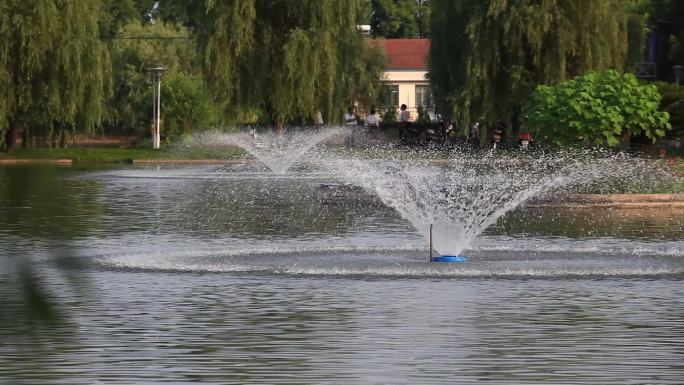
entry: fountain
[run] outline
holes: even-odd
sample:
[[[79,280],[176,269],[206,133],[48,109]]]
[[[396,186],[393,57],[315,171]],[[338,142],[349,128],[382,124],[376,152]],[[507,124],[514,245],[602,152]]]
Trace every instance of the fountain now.
[[[60,167],[36,166],[0,167],[0,373],[1,383],[132,383],[205,381],[215,383],[302,383],[509,383],[681,383],[684,301],[684,206],[654,209],[564,208],[544,200],[523,207],[532,199],[550,199],[567,192],[641,191],[653,181],[667,182],[673,171],[647,160],[618,155],[567,153],[410,152],[393,148],[314,146],[335,134],[335,130],[283,134],[216,134],[199,137],[204,146],[241,145],[274,171],[254,173],[252,162],[228,166],[168,164]],[[461,262],[467,253],[468,263],[428,263],[430,228],[438,256],[429,261]],[[304,158],[295,171],[289,167]]]
[[[287,171],[289,176],[244,173],[238,168],[176,164],[51,168],[43,166],[0,167],[0,333],[0,377],[12,383],[95,383],[100,382],[145,383],[155,379],[182,383],[197,377],[219,383],[298,382],[403,383],[478,382],[519,383],[680,383],[684,268],[684,218],[682,208],[612,210],[523,205],[527,200],[591,186],[591,191],[610,192],[617,177],[622,189],[663,176],[648,161],[626,157],[565,154],[531,156],[463,152],[407,155],[405,151],[320,148],[306,156],[318,162],[316,173]],[[433,224],[438,253],[455,255],[467,251],[468,264],[426,263],[428,224]],[[35,304],[43,297],[60,306],[59,319],[43,324],[37,322]],[[317,186],[345,182],[365,187],[329,191],[327,202],[316,197]],[[35,267],[33,275],[12,267],[15,263]]]
[[[667,170],[656,165],[657,161],[597,152],[520,153],[422,150],[412,152],[388,146],[347,148],[343,146],[313,147],[344,130],[326,129],[316,133],[292,132],[279,136],[272,134],[204,134],[196,142],[222,146],[241,145],[270,166],[274,173],[243,173],[240,165],[215,169],[195,166],[153,170],[141,168],[107,172],[101,176],[127,188],[136,186],[135,195],[148,188],[147,177],[165,194],[175,191],[180,197],[160,197],[158,202],[178,202],[170,214],[157,216],[167,229],[178,229],[202,237],[201,243],[190,250],[178,250],[172,240],[149,252],[155,257],[140,258],[137,249],[125,257],[121,254],[106,258],[107,264],[140,268],[224,271],[269,271],[277,274],[388,275],[457,275],[576,274],[586,275],[617,271],[613,259],[604,264],[601,258],[615,254],[632,253],[630,243],[614,245],[613,234],[606,240],[559,241],[555,238],[527,236],[512,239],[491,236],[490,230],[499,225],[499,219],[512,212],[515,218],[535,210],[516,210],[531,200],[544,199],[568,192],[610,192],[616,183],[649,186],[653,180],[668,180]],[[656,247],[650,244],[635,245],[636,255],[679,255],[679,244],[663,242]],[[433,249],[438,255],[429,261],[462,262],[466,253],[470,262],[455,269],[424,263]],[[294,172],[289,166],[299,161],[295,155],[306,157],[306,172]],[[619,271],[643,273],[643,268],[654,261],[645,260]],[[597,256],[598,265],[576,262],[575,257],[582,258],[590,254]],[[661,272],[673,272],[671,260],[656,261]],[[529,257],[538,253],[541,257],[533,269]],[[558,264],[554,253],[562,253],[568,260]],[[560,218],[568,213],[553,212]]]
[[[315,146],[338,135],[346,133],[346,128],[320,128],[322,129],[298,130],[282,133],[277,133],[272,131],[260,132],[256,130],[250,130],[250,132],[230,133],[207,133],[200,135],[193,141],[193,145],[206,146],[237,146],[242,148],[265,165],[275,174],[282,175],[286,173],[289,168],[297,162]]]
[[[650,173],[656,172],[649,161],[616,156],[572,153],[543,154],[538,156],[477,153],[458,151],[442,162],[426,160],[423,152],[418,159],[404,160],[341,158],[331,160],[337,173],[352,183],[359,184],[395,210],[429,241],[431,247],[442,255],[430,260],[440,262],[463,262],[467,259],[459,254],[471,246],[474,239],[504,215],[532,198],[539,197],[552,192],[561,192],[574,186],[583,186],[610,178],[626,179],[642,175],[648,169]]]

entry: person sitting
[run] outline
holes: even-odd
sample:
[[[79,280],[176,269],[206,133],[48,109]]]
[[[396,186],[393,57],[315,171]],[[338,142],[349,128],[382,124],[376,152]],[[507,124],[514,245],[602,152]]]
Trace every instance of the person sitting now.
[[[521,132],[518,139],[519,143],[521,149],[525,150],[532,146],[532,136],[530,132],[524,131],[522,132]]]
[[[371,128],[379,128],[379,121],[375,108],[371,108],[370,110],[370,114],[366,117],[365,123],[366,127]]]
[[[491,142],[493,150],[502,146],[505,138],[506,128],[506,123],[501,119],[494,128]]]
[[[345,124],[348,127],[353,127],[357,126],[357,120],[355,114],[353,113],[354,109],[353,107],[349,107],[347,113],[344,114],[344,118]]]

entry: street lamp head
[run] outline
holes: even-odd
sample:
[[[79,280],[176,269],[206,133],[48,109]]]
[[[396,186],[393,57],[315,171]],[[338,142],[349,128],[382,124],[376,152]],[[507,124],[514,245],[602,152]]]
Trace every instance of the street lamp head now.
[[[682,65],[676,65],[672,67],[674,72],[677,76],[681,76],[684,75],[684,66]]]
[[[675,82],[679,85],[680,81],[684,76],[684,66],[680,65],[676,65],[672,67],[675,78]]]
[[[151,68],[147,68],[147,70],[150,74],[151,76],[151,80],[154,82],[159,82],[163,76],[166,70],[166,68],[162,67],[155,67]]]

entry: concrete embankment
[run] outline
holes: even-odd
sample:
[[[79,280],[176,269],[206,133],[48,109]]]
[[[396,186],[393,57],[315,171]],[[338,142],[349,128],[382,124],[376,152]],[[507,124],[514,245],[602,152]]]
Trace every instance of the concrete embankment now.
[[[224,164],[237,161],[236,160],[202,159],[127,159],[105,160],[87,160],[83,161],[68,159],[49,159],[27,158],[0,158],[0,165],[71,165],[77,163],[94,164],[98,163],[107,164],[190,164]]]
[[[71,159],[48,159],[10,158],[0,158],[0,165],[49,165],[53,164],[58,165],[71,165],[74,161]]]
[[[660,208],[684,209],[684,194],[569,194],[550,199],[533,200],[526,205],[532,207],[591,208],[604,208],[637,209]],[[138,164],[223,164],[245,160],[227,159],[135,159],[129,163]],[[1,158],[0,165],[71,165],[75,163],[72,159]]]
[[[619,208],[623,209],[632,208],[671,208],[684,209],[684,194],[573,194],[563,196],[553,200],[543,200],[530,203],[529,206],[538,207],[554,207],[577,208]]]
[[[134,164],[225,164],[230,162],[234,162],[234,160],[207,159],[135,159],[131,161]]]

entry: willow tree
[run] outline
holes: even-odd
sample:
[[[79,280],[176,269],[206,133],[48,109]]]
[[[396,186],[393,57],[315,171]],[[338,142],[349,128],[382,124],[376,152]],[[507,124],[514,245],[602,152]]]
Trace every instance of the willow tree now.
[[[286,121],[299,121],[311,118],[320,110],[328,121],[339,121],[349,103],[374,99],[379,89],[380,76],[383,69],[383,54],[365,43],[356,28],[362,0],[337,1],[333,0],[252,0],[228,1],[207,0],[196,28],[206,74],[217,101],[223,105],[229,118],[244,120],[254,116],[274,123],[281,128]]]
[[[1,0],[0,5],[0,102],[0,124],[5,132],[5,148],[14,147],[16,133],[22,133],[23,145],[28,145],[37,136],[48,137],[67,128],[72,129],[79,128],[91,133],[104,118],[104,102],[111,87],[110,62],[108,51],[99,38],[98,20],[102,11],[102,2],[98,0],[37,0],[33,1],[15,0]]]
[[[371,10],[371,18],[370,16],[371,33],[374,37],[395,38],[405,38],[428,37],[428,25],[430,17],[430,8],[427,0],[370,0]]]
[[[111,104],[113,111],[105,127],[112,132],[127,134],[136,133],[143,134],[148,132],[152,107],[151,86],[147,68],[162,67],[166,69],[164,82],[177,76],[202,75],[197,62],[196,42],[191,37],[188,29],[181,26],[158,21],[153,24],[147,23],[133,22],[123,25],[116,33],[117,39],[113,40],[111,47],[113,62],[114,96]],[[161,102],[165,104],[170,90],[165,85]],[[168,121],[168,111],[162,106],[164,113],[164,120]],[[192,104],[198,100],[192,99],[185,102]]]
[[[627,0],[433,0],[431,32],[433,41],[431,56],[431,78],[437,99],[452,108],[456,119],[462,123],[481,118],[489,120],[500,118],[511,120],[537,84],[553,84],[592,70],[623,69],[627,59],[628,34],[627,27]]]

